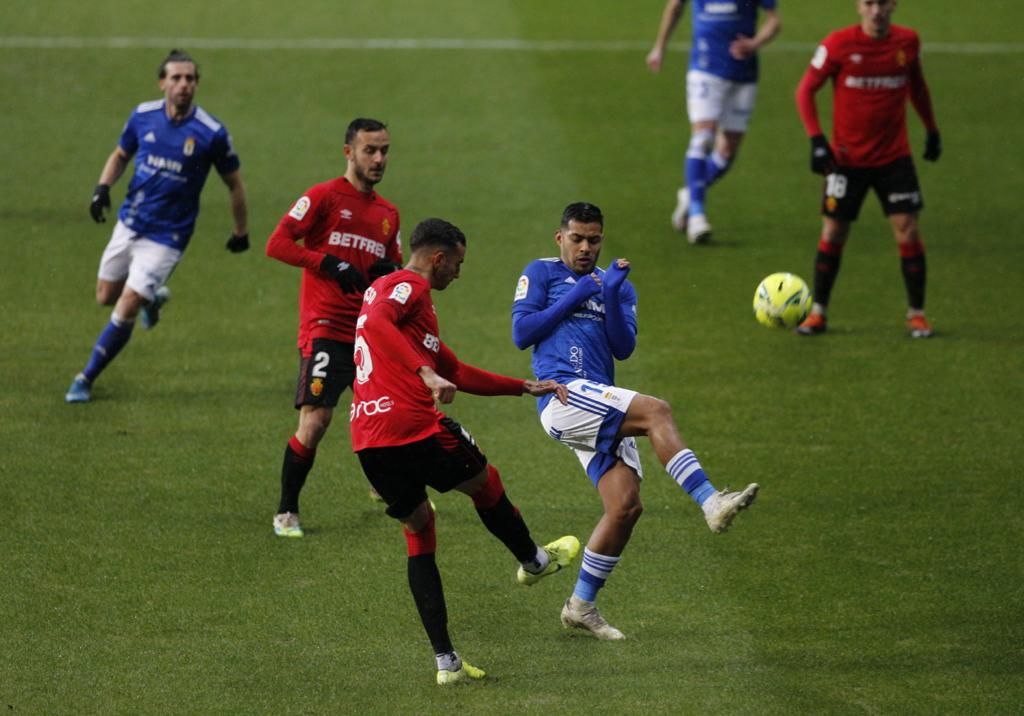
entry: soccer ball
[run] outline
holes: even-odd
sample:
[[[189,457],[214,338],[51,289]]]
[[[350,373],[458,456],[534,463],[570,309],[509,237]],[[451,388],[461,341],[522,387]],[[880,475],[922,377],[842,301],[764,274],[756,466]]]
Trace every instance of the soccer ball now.
[[[753,300],[753,309],[757,321],[766,327],[793,328],[805,319],[811,307],[812,297],[807,285],[803,279],[792,273],[779,272],[771,274],[762,280],[756,290]]]

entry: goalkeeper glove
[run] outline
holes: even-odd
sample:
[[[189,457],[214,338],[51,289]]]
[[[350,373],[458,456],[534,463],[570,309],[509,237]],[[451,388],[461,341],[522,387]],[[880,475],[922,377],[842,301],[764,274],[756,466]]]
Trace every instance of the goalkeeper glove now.
[[[326,254],[320,264],[319,269],[333,278],[341,288],[343,293],[362,293],[368,286],[365,278],[360,271],[348,262],[330,254]]]
[[[827,139],[824,135],[819,134],[811,137],[811,157],[810,164],[812,172],[824,175],[831,173],[835,166],[835,158]]]
[[[371,283],[383,276],[389,274],[402,268],[400,264],[389,260],[385,258],[380,258],[368,268],[369,279]]]
[[[107,220],[104,215],[104,209],[109,209],[111,205],[109,194],[110,186],[103,184],[98,184],[94,190],[90,206],[90,213],[93,220],[97,223],[103,223]]]
[[[239,235],[233,233],[225,245],[227,250],[233,253],[240,253],[250,249],[249,234],[247,233]]]
[[[938,131],[927,132],[925,148],[923,158],[927,161],[934,161],[938,160],[942,152],[942,145],[940,135]]]

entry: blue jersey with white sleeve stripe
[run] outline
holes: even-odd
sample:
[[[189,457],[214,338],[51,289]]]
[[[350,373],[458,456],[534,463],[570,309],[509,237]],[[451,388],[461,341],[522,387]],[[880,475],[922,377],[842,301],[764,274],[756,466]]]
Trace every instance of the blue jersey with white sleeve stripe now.
[[[224,125],[200,107],[194,106],[189,116],[179,122],[169,118],[165,110],[165,99],[139,104],[128,120],[119,139],[119,145],[129,156],[134,155],[134,172],[118,218],[135,233],[162,244],[184,251],[192,235],[199,210],[201,192],[212,165],[223,176],[239,169],[240,162],[232,147],[230,137]]]
[[[533,344],[532,367],[538,380],[552,379],[564,383],[581,378],[610,385],[614,384],[614,360],[605,325],[605,306],[603,292],[598,292],[574,308]],[[524,270],[518,281],[512,312],[514,325],[518,317],[542,311],[557,303],[574,288],[578,280],[582,278],[570,269],[558,257],[534,260]],[[631,283],[627,279],[619,290],[619,300],[629,329],[635,334],[637,327],[636,315],[637,295]],[[538,409],[542,411],[552,397],[548,395],[538,400]],[[606,275],[604,269],[596,268],[595,272],[602,278]]]
[[[732,81],[744,83],[757,82],[758,62],[756,54],[741,60],[734,59],[729,51],[730,44],[739,35],[753,37],[756,33],[759,7],[772,11],[776,6],[776,0],[693,0],[692,14],[693,40],[690,56],[689,69],[701,71]]]

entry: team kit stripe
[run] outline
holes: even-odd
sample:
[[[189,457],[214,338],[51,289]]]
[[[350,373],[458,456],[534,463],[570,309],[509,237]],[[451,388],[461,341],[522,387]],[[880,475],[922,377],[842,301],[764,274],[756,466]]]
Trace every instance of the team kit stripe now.
[[[635,41],[527,40],[511,38],[281,38],[236,38],[84,37],[8,36],[0,38],[0,48],[21,49],[164,49],[178,45],[194,50],[359,50],[363,51],[382,50],[456,50],[524,52],[647,52],[651,43]],[[946,42],[924,42],[928,54],[989,55],[1024,54],[1024,43]],[[812,54],[818,43],[811,42],[774,42],[760,52],[767,55],[776,52]],[[669,43],[669,51],[685,52],[691,48],[689,42]]]

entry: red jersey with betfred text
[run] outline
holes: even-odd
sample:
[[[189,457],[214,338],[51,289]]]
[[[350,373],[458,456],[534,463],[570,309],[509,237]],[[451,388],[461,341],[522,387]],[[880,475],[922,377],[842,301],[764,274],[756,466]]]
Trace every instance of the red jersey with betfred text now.
[[[432,393],[416,372],[424,365],[438,370],[441,345],[438,335],[438,324],[428,281],[417,273],[404,269],[379,278],[365,293],[356,328],[354,356],[356,369],[350,418],[353,450],[409,444],[433,435],[441,429],[439,422],[444,415],[437,410]]]
[[[839,165],[854,167],[878,167],[911,154],[907,136],[906,109],[908,99],[914,91],[926,91],[919,58],[920,42],[917,33],[909,28],[892,25],[886,38],[872,39],[857,25],[831,33],[817,49],[806,76],[815,90],[828,79],[832,79],[834,92],[832,147]]]
[[[396,207],[373,191],[366,193],[360,192],[344,176],[311,187],[281,220],[268,242],[267,254],[286,262],[304,267],[300,292],[300,318],[298,345],[304,355],[310,354],[313,338],[327,338],[348,343],[354,341],[355,325],[363,297],[357,293],[343,293],[335,280],[318,269],[324,254],[330,254],[350,263],[367,276],[369,267],[381,257],[401,264],[399,213]],[[296,244],[301,239],[304,249]]]

